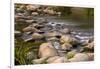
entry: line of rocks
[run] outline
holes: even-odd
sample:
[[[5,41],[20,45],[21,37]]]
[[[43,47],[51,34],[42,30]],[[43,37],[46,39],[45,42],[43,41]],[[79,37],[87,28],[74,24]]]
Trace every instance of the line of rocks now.
[[[20,5],[16,4],[15,7],[15,14],[23,13],[23,14],[24,15],[28,16],[26,15],[37,16],[54,16],[55,15],[60,16],[61,14],[61,12],[55,10],[54,7],[47,6],[43,6],[39,5],[38,6],[36,5],[32,5],[28,4]],[[22,14],[19,14],[21,15],[22,15]]]

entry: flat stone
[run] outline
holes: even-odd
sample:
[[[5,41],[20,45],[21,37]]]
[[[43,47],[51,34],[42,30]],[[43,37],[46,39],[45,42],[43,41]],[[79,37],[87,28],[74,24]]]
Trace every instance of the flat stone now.
[[[23,34],[19,31],[14,31],[15,37],[18,37],[22,35]]]

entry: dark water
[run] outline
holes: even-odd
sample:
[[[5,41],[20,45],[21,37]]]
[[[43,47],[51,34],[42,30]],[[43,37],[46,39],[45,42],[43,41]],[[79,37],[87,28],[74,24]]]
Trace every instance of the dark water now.
[[[50,25],[50,23],[53,23],[57,24],[61,24],[64,25],[62,24],[66,25],[66,27],[73,30],[73,34],[78,35],[75,37],[79,37],[83,39],[91,37],[93,37],[94,33],[94,21],[92,20],[87,20],[89,19],[85,20],[75,20],[70,18],[60,17],[38,17],[40,18],[44,18],[48,20]]]

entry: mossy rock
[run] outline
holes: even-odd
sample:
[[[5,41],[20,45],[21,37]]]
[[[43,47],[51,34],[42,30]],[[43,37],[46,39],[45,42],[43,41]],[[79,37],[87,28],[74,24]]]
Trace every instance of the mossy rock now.
[[[69,52],[68,52],[66,56],[68,59],[73,58],[76,53],[75,51],[71,51]]]

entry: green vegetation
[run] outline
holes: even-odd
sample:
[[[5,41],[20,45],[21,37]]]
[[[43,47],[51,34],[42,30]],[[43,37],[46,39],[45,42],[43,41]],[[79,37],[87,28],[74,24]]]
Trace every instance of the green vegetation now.
[[[81,20],[85,21],[84,20],[88,21],[89,20],[93,20],[94,18],[94,9],[92,8],[80,8],[66,7],[58,7],[58,10],[62,12],[62,17],[70,18],[73,19],[83,21]]]
[[[22,41],[24,40],[18,39],[17,38],[17,42],[15,39],[15,65],[19,65],[32,64],[31,61],[32,60],[34,59],[29,60],[26,58],[28,57],[26,57],[28,52],[34,52],[33,56],[34,54],[34,57],[32,58],[36,59],[37,58],[38,50],[39,47],[41,43],[27,42]]]
[[[31,42],[33,41],[29,42],[25,42],[20,38],[16,37],[18,38],[15,37],[15,51],[14,49],[15,53],[15,65],[20,65],[33,64],[31,61],[34,59],[38,58],[37,53],[38,55],[38,49],[40,45],[42,42],[33,42],[35,41]],[[21,30],[27,26],[29,25],[22,23],[20,23],[20,22],[15,25],[15,30],[23,31]],[[33,52],[32,57],[33,55],[33,59],[29,59],[31,60],[27,59],[27,55],[29,52]]]

